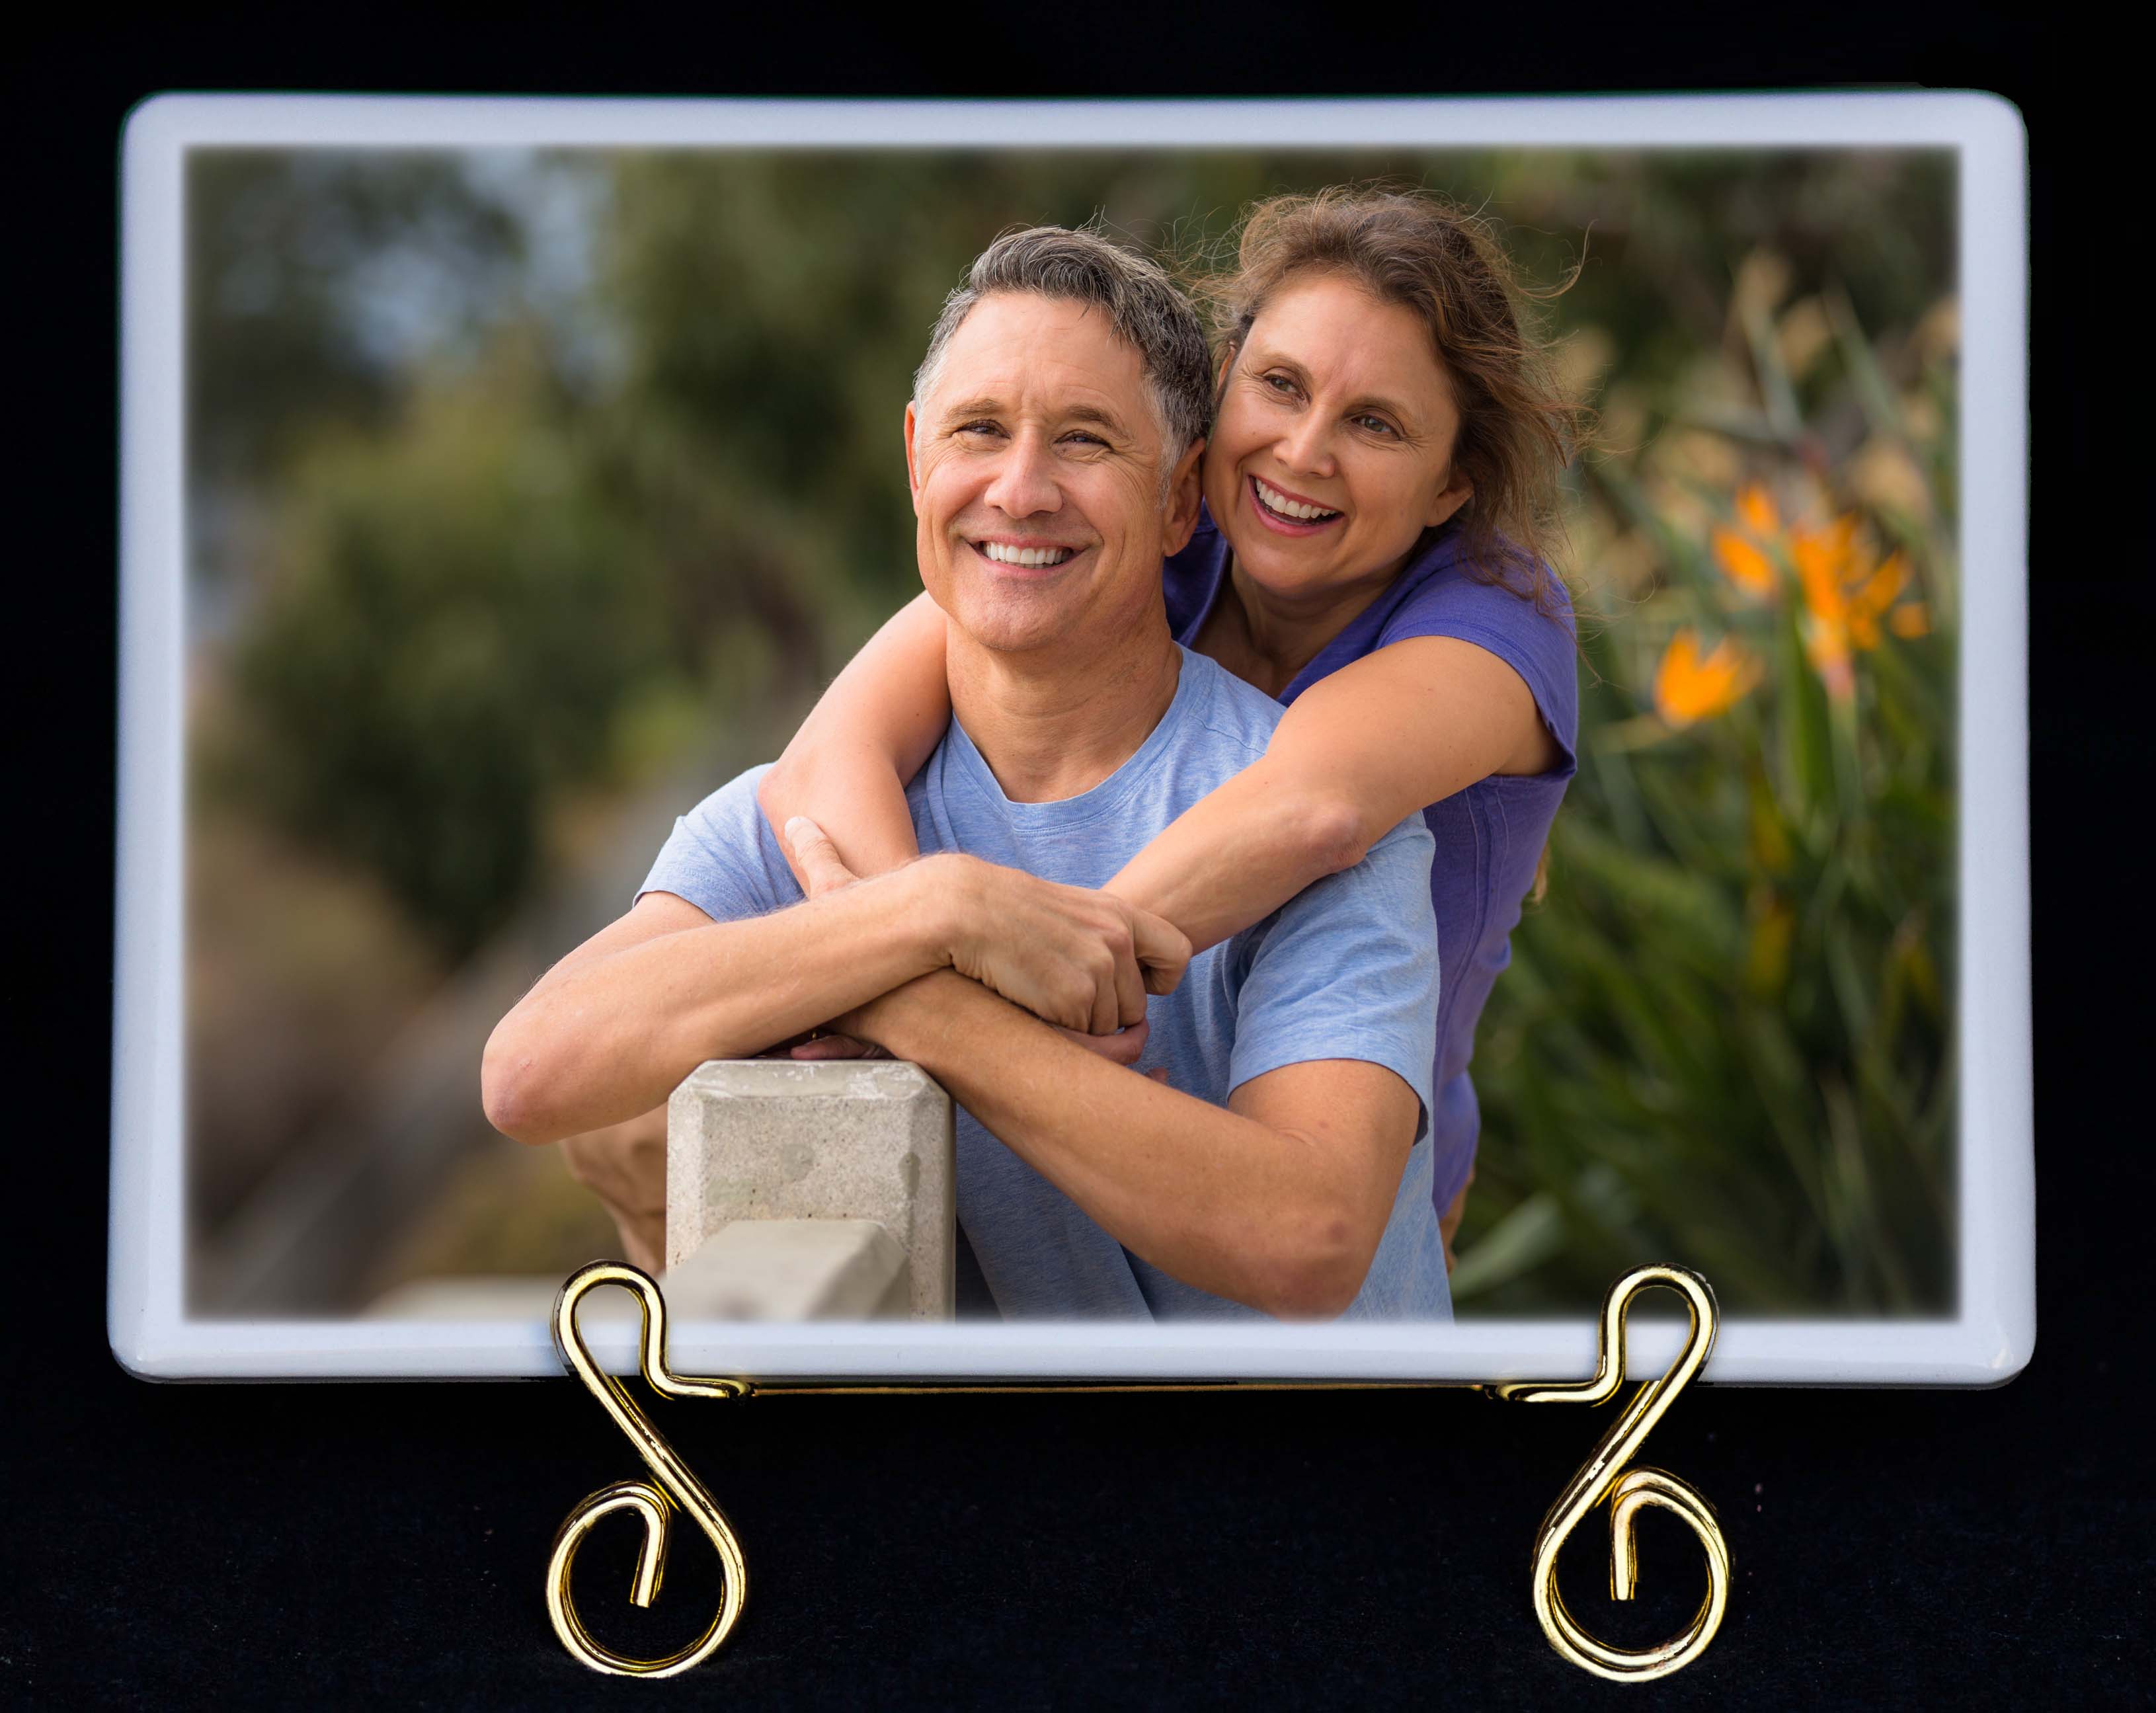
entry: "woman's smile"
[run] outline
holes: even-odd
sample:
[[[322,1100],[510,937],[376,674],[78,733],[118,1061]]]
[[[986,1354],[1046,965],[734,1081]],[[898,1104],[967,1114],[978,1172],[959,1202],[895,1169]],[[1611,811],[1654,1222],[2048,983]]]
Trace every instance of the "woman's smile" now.
[[[1286,536],[1312,536],[1342,521],[1344,512],[1278,488],[1253,474],[1245,484],[1255,511],[1260,521],[1274,531]]]

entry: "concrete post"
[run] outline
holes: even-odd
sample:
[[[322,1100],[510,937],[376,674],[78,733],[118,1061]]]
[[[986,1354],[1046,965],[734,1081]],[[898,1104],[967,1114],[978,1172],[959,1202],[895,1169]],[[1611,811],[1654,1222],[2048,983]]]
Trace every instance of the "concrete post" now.
[[[916,1065],[880,1060],[803,1061],[761,1059],[706,1062],[676,1087],[668,1112],[666,1263],[670,1276],[710,1239],[737,1222],[868,1221],[881,1226],[905,1256],[905,1290],[892,1293],[914,1319],[950,1319],[955,1299],[954,1109],[942,1090]]]
[[[698,1321],[792,1321],[908,1318],[911,1310],[906,1254],[881,1223],[865,1219],[737,1221],[714,1233],[688,1259],[658,1278],[674,1325]],[[422,1279],[392,1289],[363,1310],[369,1318],[454,1321],[549,1321],[562,1282],[550,1277],[480,1275]],[[587,1326],[636,1324],[638,1306],[626,1293],[603,1290],[579,1310],[579,1324]]]

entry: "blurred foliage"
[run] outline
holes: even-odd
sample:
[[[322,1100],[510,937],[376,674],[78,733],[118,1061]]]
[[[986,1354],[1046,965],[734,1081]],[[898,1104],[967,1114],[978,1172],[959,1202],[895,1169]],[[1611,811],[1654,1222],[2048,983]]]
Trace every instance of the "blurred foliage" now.
[[[298,463],[290,474],[283,566],[235,654],[236,690],[264,721],[234,767],[234,778],[293,829],[376,874],[451,958],[470,951],[526,894],[541,856],[542,810],[554,790],[591,774],[606,755],[610,725],[636,690],[683,673],[653,554],[602,496],[576,430],[543,396],[545,378],[518,342],[499,346],[468,385],[413,398],[398,435],[328,439]]]
[[[438,153],[195,150],[189,153],[187,285],[189,453],[192,480],[273,478],[298,439],[316,424],[382,427],[399,391],[386,305],[402,304],[428,320],[433,338],[445,344],[465,343],[501,305],[513,302],[526,253],[525,233],[513,210],[485,192],[454,157]]]
[[[1951,1272],[1948,1031],[1953,488],[1952,181],[1945,157],[1914,152],[1101,153],[198,153],[190,160],[190,497],[197,620],[196,786],[380,888],[450,967],[547,879],[563,808],[644,777],[690,734],[813,687],[917,583],[898,428],[913,368],[942,298],[997,230],[1092,217],[1196,273],[1219,264],[1239,208],[1255,196],[1380,175],[1426,183],[1499,218],[1530,279],[1573,284],[1545,308],[1569,376],[1603,406],[1605,451],[1576,470],[1571,505],[1589,671],[1581,772],[1557,828],[1552,899],[1527,918],[1485,1019],[1476,1068],[1486,1131],[1455,1291],[1468,1306],[1527,1310],[1590,1301],[1622,1264],[1673,1256],[1704,1266],[1732,1309],[1943,1304]]]
[[[1699,1266],[1732,1311],[1946,1311],[1953,1300],[1953,762],[1955,563],[1952,440],[1956,343],[1949,300],[1882,353],[1833,287],[1781,307],[1794,270],[1763,251],[1738,269],[1730,313],[1738,352],[1710,356],[1661,407],[1674,426],[1635,454],[1591,462],[1576,531],[1639,574],[1635,592],[1611,591],[1609,622],[1588,627],[1581,767],[1553,836],[1552,894],[1513,936],[1514,962],[1486,1010],[1475,1070],[1486,1126],[1454,1291],[1462,1303],[1519,1310],[1587,1303],[1623,1268],[1660,1257]]]

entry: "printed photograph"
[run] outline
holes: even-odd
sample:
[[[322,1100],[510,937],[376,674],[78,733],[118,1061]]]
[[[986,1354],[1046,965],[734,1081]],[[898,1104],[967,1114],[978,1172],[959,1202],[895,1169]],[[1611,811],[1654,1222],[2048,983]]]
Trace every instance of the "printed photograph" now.
[[[1451,1321],[1590,1315],[1613,1277],[1649,1261],[1698,1269],[1729,1316],[1779,1319],[1951,1316],[1956,1299],[1957,183],[1950,150],[364,150],[213,147],[186,153],[185,1274],[187,1312],[218,1319],[543,1320],[566,1273],[599,1257],[644,1267],[684,1317],[738,1321]]]

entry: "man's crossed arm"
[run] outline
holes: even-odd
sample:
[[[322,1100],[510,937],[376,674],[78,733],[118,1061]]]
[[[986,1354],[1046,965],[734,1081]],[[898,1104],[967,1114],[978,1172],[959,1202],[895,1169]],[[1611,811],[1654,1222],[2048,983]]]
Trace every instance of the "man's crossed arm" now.
[[[1319,1060],[1280,1068],[1242,1085],[1224,1110],[1153,1082],[1078,1045],[966,973],[1000,968],[1004,992],[1022,985],[1009,967],[1028,961],[1042,984],[1094,969],[1092,1020],[1142,1021],[1144,987],[1172,987],[1188,951],[1173,930],[1147,918],[1122,931],[1089,913],[1130,911],[1116,900],[959,858],[931,858],[872,880],[854,881],[820,833],[813,838],[809,900],[767,915],[719,924],[676,895],[654,892],[551,971],[499,1026],[487,1047],[482,1084],[489,1121],[508,1135],[540,1143],[609,1126],[660,1105],[680,1080],[705,1059],[745,1056],[827,1022],[922,1066],[995,1135],[1132,1251],[1188,1285],[1281,1316],[1336,1316],[1354,1300],[1382,1238],[1418,1121],[1417,1095],[1394,1071],[1358,1060]],[[964,946],[952,920],[983,924],[999,951]]]
[[[815,896],[793,907],[721,923],[672,893],[652,892],[546,973],[494,1029],[482,1058],[482,1100],[490,1123],[515,1139],[541,1144],[613,1125],[660,1105],[688,1072],[706,1059],[750,1057],[927,972],[950,968],[989,982],[1061,1024],[1101,1034],[1143,1021],[1147,992],[1171,992],[1189,959],[1188,941],[1169,924],[1106,894],[1055,884],[957,854],[944,854]]]
[[[1133,1253],[1185,1284],[1281,1316],[1333,1316],[1346,1310],[1361,1288],[1386,1227],[1418,1121],[1418,1096],[1394,1071],[1359,1060],[1318,1060],[1280,1068],[1237,1087],[1224,1109],[1135,1074],[1084,1049],[968,978],[945,972],[917,979],[849,1015],[838,1026],[922,1067],[985,1126]]]

